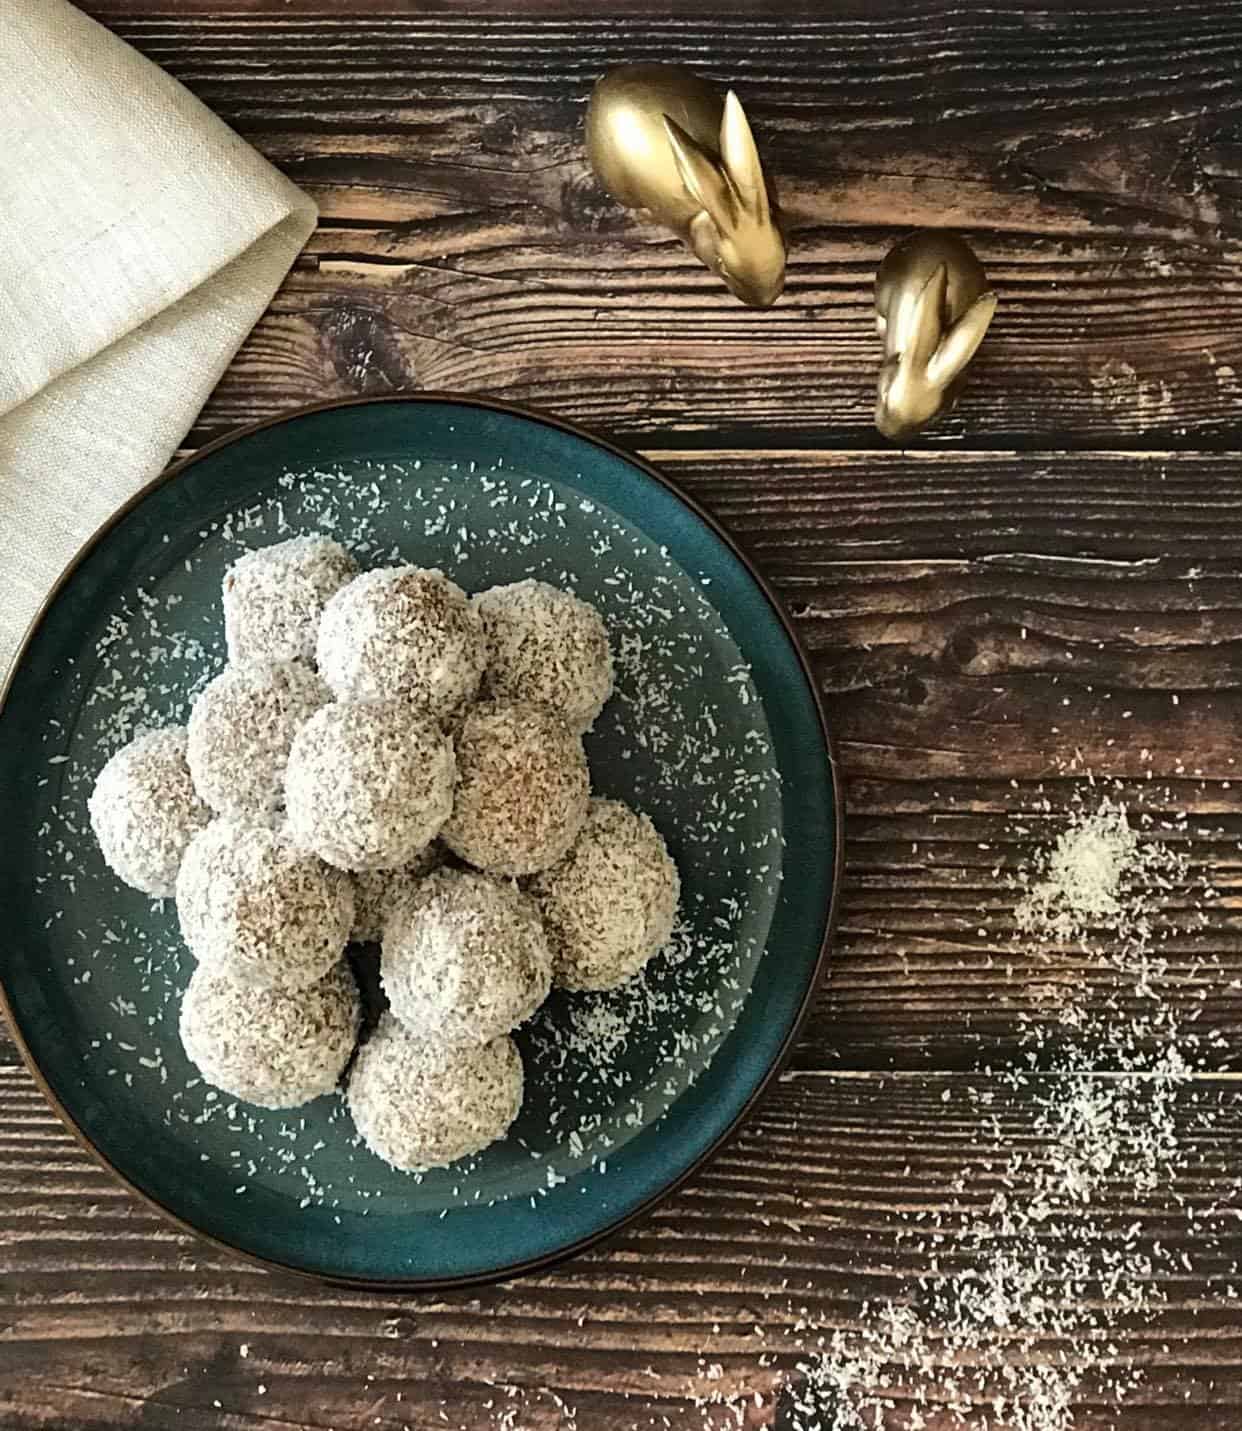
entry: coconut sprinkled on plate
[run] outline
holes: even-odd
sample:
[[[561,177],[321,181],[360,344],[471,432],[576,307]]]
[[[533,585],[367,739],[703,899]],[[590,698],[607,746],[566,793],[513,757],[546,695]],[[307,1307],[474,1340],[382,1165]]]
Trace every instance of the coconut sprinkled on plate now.
[[[277,475],[273,495],[205,525],[192,546],[170,548],[167,568],[100,614],[92,660],[69,675],[81,705],[47,730],[47,860],[36,874],[36,897],[48,921],[60,923],[71,949],[66,962],[98,1036],[89,1055],[148,1106],[161,1106],[177,1146],[236,1177],[232,1187],[282,1190],[297,1204],[364,1216],[383,1197],[435,1208],[477,1205],[494,1197],[493,1149],[448,1169],[388,1181],[366,1150],[349,1148],[350,1119],[343,1103],[328,1099],[285,1114],[253,1108],[210,1087],[182,1057],[175,1023],[193,961],[181,945],[172,911],[156,926],[140,911],[78,912],[85,797],[103,761],[136,733],[188,716],[194,698],[226,658],[218,602],[202,598],[245,553],[312,532],[338,542],[362,565],[437,564],[467,591],[534,579],[575,592],[601,612],[614,643],[616,692],[588,737],[605,793],[618,793],[672,826],[678,789],[695,791],[696,821],[678,832],[678,861],[714,873],[705,886],[688,892],[685,926],[640,976],[610,995],[577,994],[582,1031],[593,1024],[586,1005],[613,1000],[627,1034],[591,1047],[556,997],[518,1032],[536,1105],[502,1144],[527,1166],[510,1168],[513,1195],[542,1199],[582,1169],[606,1189],[615,1151],[663,1113],[708,1065],[737,1017],[762,950],[781,875],[780,793],[761,702],[703,586],[612,512],[563,488],[494,467],[411,461],[310,468]]]

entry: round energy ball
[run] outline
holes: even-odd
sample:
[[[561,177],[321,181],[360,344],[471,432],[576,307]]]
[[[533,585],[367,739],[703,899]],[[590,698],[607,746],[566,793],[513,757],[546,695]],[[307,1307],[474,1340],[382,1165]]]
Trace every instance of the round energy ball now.
[[[173,895],[184,852],[193,835],[209,823],[212,812],[196,793],[186,760],[187,731],[182,726],[146,732],[114,754],[99,773],[88,803],[91,825],[106,863],[126,883],[147,894],[161,899]]]
[[[296,733],[286,772],[286,803],[290,834],[295,842],[340,869],[354,871],[398,868],[412,861],[437,834],[452,808],[455,765],[452,744],[437,726],[418,716],[407,701],[392,699],[332,704],[321,709]]]
[[[182,1006],[179,1031],[186,1054],[208,1083],[241,1100],[267,1108],[292,1108],[333,1090],[354,1049],[361,1017],[361,1002],[353,977],[344,963],[335,965],[323,978],[297,991],[255,991],[200,966],[191,977]]]
[[[230,665],[205,688],[195,702],[189,719],[187,759],[198,792],[220,815],[270,821],[283,801],[285,767],[295,732],[313,713],[332,699],[330,691],[310,667],[294,661],[261,661]]]
[[[465,861],[489,872],[515,876],[530,874],[554,864],[570,848],[585,819],[589,796],[589,774],[582,742],[556,714],[538,705],[482,702],[469,712],[456,738],[457,776],[452,813],[441,833],[445,844]]]
[[[353,892],[348,876],[295,849],[269,828],[217,819],[190,842],[175,886],[182,935],[195,957],[212,972],[257,989],[297,990],[319,980],[341,958],[354,917]]]
[[[392,910],[384,929],[380,976],[394,1016],[413,1032],[438,1043],[481,1046],[519,1026],[545,1001],[551,986],[552,960],[536,903],[513,885],[470,871],[442,870],[423,880]]]
[[[402,697],[428,717],[450,724],[477,695],[486,655],[480,620],[463,591],[438,571],[406,566],[363,572],[327,602],[319,631],[317,650],[320,672],[341,701]]]
[[[258,660],[302,660],[313,663],[320,617],[327,600],[357,573],[357,564],[349,553],[336,542],[319,535],[301,536],[247,553],[232,565],[224,577],[222,590],[226,643],[231,662]]]
[[[472,601],[482,620],[487,647],[484,686],[489,696],[506,701],[532,702],[553,708],[577,734],[589,729],[613,691],[613,666],[606,627],[598,610],[571,593],[534,579],[493,588],[476,596]]]
[[[563,860],[531,881],[529,888],[540,904],[553,957],[555,983],[574,990],[604,990],[616,987],[638,972],[669,939],[675,921],[680,889],[679,875],[662,838],[647,816],[633,812],[619,801],[594,798],[579,840]]]
[[[415,1172],[445,1165],[478,1152],[504,1135],[521,1108],[524,1072],[516,1045],[506,1036],[479,1047],[454,1047],[433,1044],[407,1030],[387,1012],[355,1061],[348,1087],[348,1103],[356,1126],[368,1148],[395,1168]]]
[[[439,867],[443,859],[443,848],[436,842],[432,842],[407,865],[398,869],[381,869],[355,872],[352,877],[355,902],[355,916],[350,938],[352,942],[377,942],[382,938],[384,923],[388,915],[426,876]]]

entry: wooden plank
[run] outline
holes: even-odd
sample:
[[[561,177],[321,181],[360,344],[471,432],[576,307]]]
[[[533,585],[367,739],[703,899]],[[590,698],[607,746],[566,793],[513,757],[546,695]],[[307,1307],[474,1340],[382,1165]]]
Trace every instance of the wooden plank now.
[[[1235,773],[1234,736],[1242,627],[1242,502],[1236,490],[1237,455],[940,453],[655,451],[655,462],[708,506],[749,551],[788,603],[809,646],[850,775],[925,780],[1038,779],[1060,773],[1076,751],[1081,769],[1140,781],[1168,778],[1228,782]]]
[[[1048,1079],[799,1076],[782,1082],[744,1134],[693,1185],[605,1250],[537,1280],[431,1300],[337,1292],[252,1270],[170,1229],[94,1167],[56,1123],[21,1072],[1,1070],[0,1083],[0,1417],[7,1429],[268,1425],[358,1431],[448,1426],[645,1428],[741,1425],[723,1406],[695,1406],[700,1397],[748,1404],[745,1426],[773,1425],[779,1380],[834,1330],[877,1329],[879,1307],[891,1300],[910,1307],[927,1330],[950,1323],[939,1299],[990,1258],[977,1237],[1000,1194],[1019,1207],[1047,1191],[1052,1141],[1044,1119],[1058,1091]],[[1138,1190],[1123,1163],[1099,1183],[1094,1200],[1054,1217],[1026,1247],[1034,1266],[1075,1246],[1151,1259],[1147,1275],[1122,1274],[1084,1300],[1079,1340],[1091,1347],[1098,1332],[1149,1373],[1122,1411],[1089,1380],[1076,1397],[1077,1426],[1135,1431],[1217,1431],[1238,1417],[1242,1343],[1236,1317],[1238,1238],[1236,1151],[1242,1116],[1237,1082],[1208,1081],[1176,1089],[1161,1186]],[[984,1340],[1020,1366],[1073,1352],[1032,1312],[1024,1323]],[[900,1427],[931,1373],[897,1368]]]
[[[793,1060],[798,1067],[990,1067],[1024,1059],[1054,1059],[1066,1040],[1076,1038],[1077,1020],[1151,1019],[1157,1007],[1124,940],[1096,935],[1087,949],[1021,934],[1015,920],[1015,874],[1062,830],[1074,783],[949,782],[937,783],[932,810],[926,785],[859,780],[849,782],[848,862],[829,979]],[[1195,1066],[1237,1068],[1242,958],[1237,920],[1240,819],[1235,812],[1192,817],[1166,838],[1169,846],[1189,856],[1189,871],[1174,894],[1161,897],[1151,926],[1160,972],[1154,983],[1162,1008],[1188,1031],[1187,1056]],[[1184,805],[1212,805],[1212,791],[1187,784],[1145,807],[1159,820],[1176,820]],[[1146,790],[1138,785],[1108,792],[1141,812]],[[1100,1047],[1099,1065],[1113,1067],[1113,1051]],[[1037,809],[1046,797],[1050,813]]]
[[[876,360],[870,289],[886,236],[813,236],[803,248],[796,290],[770,314],[720,300],[709,278],[673,243],[590,238],[570,251],[513,235],[479,217],[448,233],[438,225],[347,232],[328,226],[313,241],[321,266],[296,272],[208,404],[193,441],[313,400],[416,388],[480,393],[541,408],[648,446],[672,429],[734,444],[739,438],[884,447],[872,424]],[[1043,241],[983,238],[979,250],[1008,296],[960,408],[924,440],[937,447],[967,438],[979,445],[1101,443],[1224,441],[1237,431],[1242,409],[1242,280],[1232,259],[1194,256],[1158,243],[1137,259],[1128,241],[1082,240],[1063,252]],[[1198,303],[1205,287],[1217,294],[1219,307]],[[1162,325],[1173,312],[1184,316],[1175,330]]]
[[[482,0],[460,5],[451,0],[177,0],[175,11],[170,0],[84,0],[79,8],[104,21],[176,14],[232,19],[242,15],[277,20],[317,16],[359,16],[373,21],[384,17],[439,16],[472,16],[497,18],[497,9]],[[662,0],[657,12],[651,0],[611,0],[609,11],[611,16],[636,15],[648,20],[656,13],[661,18],[752,14],[757,9],[791,18],[803,15],[874,19],[908,15],[920,9],[942,10],[943,5],[919,0],[782,0],[779,5],[756,7],[743,0]],[[504,17],[582,18],[575,0],[509,0],[503,8]],[[1043,0],[1038,9],[1041,15],[1083,9],[1082,0]],[[1163,10],[1163,0],[1131,0],[1129,11]]]
[[[714,511],[751,552],[791,606],[813,659],[846,777],[847,871],[830,983],[797,1057],[805,1066],[970,1066],[1014,1057],[1031,1024],[1054,1027],[1066,996],[1100,1017],[1117,1001],[1135,1010],[1134,977],[1117,940],[1098,939],[1090,955],[1021,937],[1014,924],[1015,875],[1057,836],[1077,801],[1123,800],[1190,860],[1187,878],[1154,921],[1168,969],[1160,988],[1183,1019],[1223,1033],[1235,1050],[1242,954],[1236,917],[1241,819],[1236,742],[1242,699],[1242,508],[1235,500],[1237,458],[1227,456],[1083,454],[1067,455],[706,452],[653,454],[658,463]]]
[[[1001,292],[1002,306],[961,411],[930,442],[1132,445],[1154,434],[1167,445],[1234,442],[1242,413],[1242,275],[1238,260],[1242,151],[1230,135],[1242,108],[1237,66],[1242,14],[1228,4],[1092,16],[1089,45],[1076,12],[999,9],[980,24],[968,12],[924,5],[901,24],[841,18],[551,22],[472,17],[296,18],[111,15],[118,31],[174,73],[317,196],[325,217],[308,256],[207,409],[198,436],[314,398],[414,386],[488,391],[648,440],[673,428],[788,440],[882,445],[870,425],[876,349],[869,301],[873,272],[894,235],[913,224],[957,225],[971,233]],[[730,300],[675,242],[620,211],[589,178],[580,142],[582,107],[593,79],[608,63],[658,53],[740,79],[776,172],[793,229],[789,295],[773,312],[751,313]]]

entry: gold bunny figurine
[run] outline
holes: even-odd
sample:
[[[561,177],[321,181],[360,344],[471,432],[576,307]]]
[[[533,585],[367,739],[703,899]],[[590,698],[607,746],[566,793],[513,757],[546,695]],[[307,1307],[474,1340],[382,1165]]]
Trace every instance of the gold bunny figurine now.
[[[742,105],[731,89],[722,100],[718,92],[688,69],[672,65],[649,64],[615,67],[596,84],[588,111],[585,131],[590,159],[599,180],[624,206],[647,211],[654,220],[678,233],[707,267],[717,273],[740,301],[758,307],[770,306],[783,291],[786,254],[757,149]]]
[[[953,406],[961,387],[965,370],[985,335],[997,304],[997,295],[989,289],[983,268],[966,242],[952,232],[924,229],[907,236],[890,251],[877,274],[875,292],[878,331],[884,342],[884,358],[879,374],[876,425],[884,436],[897,440],[915,434]]]

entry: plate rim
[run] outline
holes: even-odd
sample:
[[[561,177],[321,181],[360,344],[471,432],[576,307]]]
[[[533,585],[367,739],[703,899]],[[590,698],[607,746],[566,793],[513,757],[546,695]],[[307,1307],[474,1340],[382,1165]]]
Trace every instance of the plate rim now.
[[[559,430],[636,467],[685,506],[731,554],[758,588],[787,636],[809,694],[825,750],[833,802],[832,831],[835,857],[823,936],[803,998],[771,1063],[726,1128],[675,1177],[632,1209],[564,1247],[497,1268],[446,1277],[352,1277],[263,1256],[198,1227],[128,1179],[88,1135],[52,1089],[25,1040],[0,973],[0,1011],[25,1067],[61,1122],[98,1165],[150,1209],[182,1231],[250,1265],[310,1283],[372,1293],[415,1292],[435,1293],[504,1283],[553,1269],[612,1239],[651,1214],[719,1155],[750,1119],[785,1067],[823,981],[836,926],[844,864],[844,809],[842,783],[833,738],[805,648],[776,590],[736,540],[699,501],[645,458],[574,423],[535,408],[471,394],[430,390],[326,400],[294,408],[223,433],[174,463],[138,489],[91,533],[64,566],[27,626],[0,683],[0,713],[2,717],[15,679],[49,611],[87,557],[133,509],[196,463],[252,435],[318,413],[366,406],[456,404],[533,422]]]

